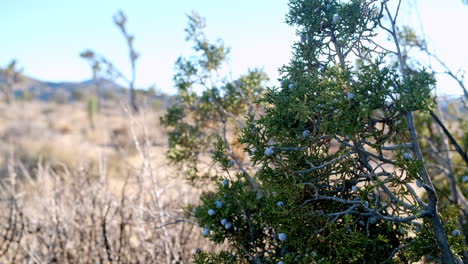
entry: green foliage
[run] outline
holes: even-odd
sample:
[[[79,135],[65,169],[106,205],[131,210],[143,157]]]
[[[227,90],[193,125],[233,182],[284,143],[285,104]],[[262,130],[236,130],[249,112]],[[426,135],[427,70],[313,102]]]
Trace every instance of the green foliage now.
[[[425,69],[408,76],[405,82],[402,86],[404,89],[401,93],[400,106],[402,111],[422,111],[429,110],[435,106],[435,99],[431,96],[431,92],[433,87],[435,83],[435,79],[432,74],[426,72]]]
[[[248,111],[252,112],[256,110],[254,103],[262,94],[267,76],[262,70],[254,69],[232,81],[223,74],[229,51],[219,39],[216,43],[209,42],[204,33],[205,20],[194,12],[189,17],[189,23],[186,29],[187,35],[186,40],[192,42],[194,55],[188,58],[182,57],[177,60],[174,81],[178,90],[177,103],[168,109],[166,114],[161,117],[161,123],[169,129],[169,144],[168,157],[193,184],[204,183],[203,179],[216,177],[215,168],[202,161],[210,157],[214,150],[213,145],[215,141],[220,142],[230,150],[225,153],[233,159],[242,159],[244,154],[236,149],[239,145],[236,138],[231,135],[238,133],[240,127],[243,123],[242,118]]]
[[[318,253],[322,257],[321,263],[351,263],[362,259],[371,260],[366,263],[379,263],[385,260],[385,256],[376,255],[376,252],[393,249],[391,248],[398,244],[398,239],[405,233],[394,229],[398,226],[380,221],[376,224],[369,224],[370,218],[361,220],[350,215],[345,217],[339,225],[328,222],[326,217],[312,214],[314,205],[308,206],[298,206],[305,191],[303,187],[280,191],[275,195],[267,198],[257,199],[254,191],[246,191],[251,189],[248,183],[242,181],[242,175],[237,175],[238,181],[228,182],[221,186],[217,194],[206,195],[203,199],[204,205],[196,209],[195,215],[199,220],[201,225],[210,229],[210,239],[220,244],[226,239],[237,245],[250,245],[249,250],[257,248],[266,248],[270,254],[262,260],[269,260],[273,263],[283,260],[293,263],[318,263]],[[248,260],[248,256],[239,248],[236,256],[241,259]],[[279,240],[279,233],[287,234],[287,238],[284,242]],[[216,202],[222,202],[220,208],[216,207]],[[227,228],[225,223],[231,223],[233,227]],[[210,209],[215,211],[213,215],[209,214]],[[356,224],[362,220],[364,224]]]
[[[430,219],[432,212],[415,190],[431,184],[421,173],[425,167],[424,161],[415,157],[405,116],[409,110],[425,113],[434,106],[434,99],[430,93],[435,82],[433,76],[423,69],[414,71],[405,79],[388,60],[389,54],[375,45],[372,39],[382,14],[374,1],[290,0],[287,23],[296,27],[301,40],[294,45],[294,55],[289,65],[282,67],[281,87],[269,87],[257,103],[265,108],[260,112],[249,112],[239,138],[245,154],[250,155],[250,161],[238,164],[237,174],[231,166],[233,157],[225,138],[217,136],[213,157],[221,169],[214,178],[223,178],[217,189],[202,196],[202,204],[193,212],[206,236],[216,243],[230,243],[229,252],[213,253],[198,252],[195,256],[197,263],[230,263],[234,254],[237,263],[404,263],[420,260],[425,254],[436,257],[440,254]],[[212,117],[221,103],[209,104],[211,97],[216,102],[227,90],[210,89],[200,97],[188,89],[197,81],[192,75],[201,72],[197,67],[201,62],[179,61],[182,72],[177,75],[182,100],[191,106],[196,105],[203,115],[191,113],[196,121],[194,133],[207,128],[205,117]],[[455,226],[456,209],[451,208],[443,212],[441,217],[449,234]],[[187,118],[181,107],[169,111],[166,123],[174,124]],[[456,254],[461,252],[461,239],[449,236],[449,241]],[[202,34],[192,27],[189,35],[200,39]],[[205,25],[199,18],[192,18],[193,25]],[[354,67],[352,61],[354,54],[361,61]],[[223,125],[223,119],[210,121]]]
[[[424,219],[423,222],[414,224],[413,229],[417,236],[412,240],[408,247],[404,250],[403,254],[407,259],[408,261],[413,262],[420,260],[420,256],[424,256],[428,259],[433,259],[437,264],[441,261],[438,256],[437,242],[434,238],[434,234],[429,219]],[[457,235],[457,231],[460,232],[457,219],[460,208],[454,205],[452,205],[445,208],[441,211],[442,220],[444,221],[444,228],[448,236],[449,242],[452,246],[452,250],[456,253],[461,254],[463,250],[467,250],[468,248],[463,246],[463,235]]]
[[[238,263],[240,262],[236,262],[237,258],[229,252],[223,251],[217,254],[203,252],[195,253],[194,258],[194,263],[199,264],[217,264],[215,263],[232,264]]]

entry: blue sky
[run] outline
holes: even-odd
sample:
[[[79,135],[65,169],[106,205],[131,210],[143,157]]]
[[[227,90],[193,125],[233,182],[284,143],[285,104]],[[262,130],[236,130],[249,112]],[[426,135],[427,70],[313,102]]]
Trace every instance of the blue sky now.
[[[171,1],[153,0],[79,0],[0,0],[0,21],[2,28],[0,35],[0,65],[4,66],[15,57],[24,68],[25,74],[44,80],[57,81],[81,81],[90,78],[90,69],[86,62],[79,57],[79,53],[85,49],[90,48],[106,56],[124,72],[128,71],[127,49],[124,40],[112,21],[112,15],[121,8],[128,17],[128,30],[135,35],[135,48],[142,54],[137,66],[138,87],[148,87],[154,84],[160,89],[169,93],[175,92],[172,82],[174,63],[178,56],[190,54],[190,45],[184,41],[184,29],[187,22],[186,15],[194,9],[207,19],[207,35],[211,39],[221,38],[231,49],[230,66],[234,76],[244,73],[249,68],[262,67],[274,81],[278,77],[277,68],[288,62],[291,54],[291,46],[295,39],[294,29],[284,23],[288,0],[238,0],[234,1],[212,0],[175,0]],[[468,68],[468,6],[463,5],[460,0],[405,0],[419,11],[419,17],[414,12],[414,8],[405,8],[401,15],[401,22],[407,23],[419,30],[421,23],[433,50],[455,70],[463,67]],[[442,78],[439,83],[441,93],[457,94],[461,92],[454,82],[446,78]]]

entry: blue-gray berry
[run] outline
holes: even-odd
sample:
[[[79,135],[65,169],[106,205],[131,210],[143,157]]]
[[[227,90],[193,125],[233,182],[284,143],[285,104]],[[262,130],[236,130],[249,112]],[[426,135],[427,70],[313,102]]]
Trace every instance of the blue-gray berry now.
[[[278,236],[279,240],[281,241],[285,241],[287,239],[287,235],[284,233],[280,233]]]
[[[338,14],[334,14],[332,20],[333,23],[337,23],[339,19],[339,18]]]
[[[274,150],[271,148],[266,148],[264,152],[265,155],[270,156],[274,153]]]
[[[403,156],[406,160],[411,160],[412,159],[412,155],[409,153],[404,153]]]

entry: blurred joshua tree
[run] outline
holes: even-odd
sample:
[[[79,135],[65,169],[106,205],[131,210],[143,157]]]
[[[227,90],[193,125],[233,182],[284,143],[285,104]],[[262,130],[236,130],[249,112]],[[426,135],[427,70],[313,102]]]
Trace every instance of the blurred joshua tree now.
[[[100,99],[101,93],[100,89],[101,83],[101,77],[99,76],[101,69],[101,62],[97,60],[95,60],[95,55],[93,51],[89,50],[86,50],[80,54],[80,58],[81,57],[89,62],[92,72],[92,76],[93,84],[95,88],[95,93],[96,107],[97,105],[96,111],[99,111],[100,105]]]
[[[235,166],[242,170],[245,154],[236,136],[245,125],[244,116],[248,112],[253,114],[259,110],[254,103],[264,91],[264,84],[267,79],[266,73],[258,69],[250,70],[245,74],[236,79],[232,80],[226,72],[225,66],[227,62],[229,51],[220,39],[213,43],[208,40],[204,32],[206,26],[205,21],[199,14],[193,12],[188,16],[189,22],[186,31],[186,41],[192,42],[195,54],[189,58],[180,57],[176,62],[176,73],[174,81],[178,89],[178,103],[171,107],[161,119],[162,124],[169,128],[169,150],[167,155],[194,184],[207,182],[199,180],[216,176],[217,167],[208,162],[209,156],[214,152],[213,143],[224,146],[231,161],[226,160],[224,165]]]
[[[121,31],[124,37],[127,42],[129,53],[129,58],[131,66],[131,76],[128,82],[130,91],[130,104],[132,108],[135,112],[138,112],[138,107],[136,103],[135,86],[134,88],[136,77],[136,61],[140,55],[135,51],[133,44],[134,36],[128,33],[126,27],[127,18],[123,12],[124,11],[119,11],[113,18],[115,23]]]
[[[87,101],[87,107],[88,119],[90,123],[90,126],[94,131],[95,127],[95,118],[100,109],[101,103],[100,96],[101,98],[101,93],[100,89],[102,77],[101,76],[101,61],[96,59],[95,53],[90,50],[86,50],[79,55],[89,62],[92,70],[93,78],[92,76],[93,83],[95,90],[95,95],[88,96]]]
[[[18,69],[17,66],[17,62],[14,58],[8,65],[5,69],[0,69],[0,73],[2,74],[4,79],[4,83],[0,84],[0,90],[4,95],[5,99],[8,104],[14,101],[15,98],[14,91],[16,85],[24,80],[24,78],[22,74],[23,69]]]
[[[135,88],[136,74],[136,62],[139,57],[139,55],[135,50],[133,43],[134,43],[134,36],[128,33],[126,26],[127,18],[123,11],[118,11],[113,17],[114,22],[118,28],[119,28],[127,43],[129,54],[129,58],[131,69],[131,73],[129,78],[119,70],[108,60],[104,57],[96,54],[93,50],[86,50],[81,53],[80,56],[88,61],[92,69],[93,73],[93,80],[96,80],[100,71],[107,76],[107,78],[115,80],[120,79],[124,80],[127,84],[130,92],[129,98],[129,102],[131,107],[134,112],[138,112],[139,109],[136,100]]]
[[[236,163],[223,142],[217,144],[213,157],[225,171],[216,191],[202,195],[203,204],[193,211],[203,229],[202,233],[218,244],[228,241],[231,246],[229,250],[216,253],[199,252],[194,255],[196,263],[407,263],[421,260],[422,256],[446,263],[459,263],[463,237],[457,223],[458,207],[450,206],[439,212],[439,198],[428,171],[420,146],[413,113],[429,113],[435,106],[435,99],[430,95],[435,83],[433,75],[423,68],[410,70],[405,62],[397,28],[397,19],[401,2],[396,0],[393,12],[388,0],[290,0],[286,23],[296,27],[300,40],[294,44],[293,60],[282,68],[281,86],[267,91],[261,102],[266,108],[265,113],[257,117],[250,113],[239,140],[251,156],[253,171],[240,167],[235,175],[229,165]],[[393,48],[386,48],[374,38],[380,29],[389,34]],[[392,55],[397,57],[397,64],[390,63]],[[357,57],[361,61],[357,65],[353,63]]]

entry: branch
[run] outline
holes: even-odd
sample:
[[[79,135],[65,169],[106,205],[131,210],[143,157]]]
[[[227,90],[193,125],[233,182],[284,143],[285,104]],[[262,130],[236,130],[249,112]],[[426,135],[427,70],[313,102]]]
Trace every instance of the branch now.
[[[434,112],[431,109],[430,114],[431,116],[436,123],[440,126],[444,133],[448,138],[450,142],[455,148],[459,154],[465,162],[468,167],[468,157],[466,153],[467,152],[464,152],[460,146],[456,141],[448,130]]]
[[[341,156],[333,159],[323,164],[318,166],[315,166],[309,161],[306,162],[312,167],[309,169],[297,171],[294,171],[294,173],[301,174],[312,172],[323,168],[338,161],[342,160],[348,156],[355,153],[354,151],[348,151],[348,152]]]
[[[314,199],[306,200],[303,204],[316,200],[330,200],[345,204],[350,204],[359,206],[364,209],[367,213],[354,211],[352,212],[363,215],[372,215],[377,217],[382,220],[392,222],[406,223],[419,218],[428,217],[432,217],[433,213],[427,210],[423,210],[419,211],[416,215],[410,215],[406,217],[390,216],[386,216],[381,214],[376,210],[369,208],[364,202],[360,201],[352,201],[343,199],[336,197],[317,195]]]
[[[443,67],[446,71],[444,72],[447,74],[455,80],[462,89],[464,93],[465,97],[467,97],[468,99],[468,91],[463,82],[464,77],[463,73],[461,79],[454,74],[448,66],[437,56],[429,51],[427,47],[423,46],[419,47],[429,56],[432,57],[438,61]]]
[[[442,262],[451,264],[455,264],[454,256],[451,250],[443,224],[437,211],[438,202],[438,198],[431,180],[425,165],[422,165],[419,172],[425,183],[424,187],[428,193],[428,205],[430,209],[430,214],[428,215],[430,219],[438,245],[440,249]],[[388,31],[390,34],[393,40],[398,53],[398,57],[400,73],[404,81],[407,79],[403,58],[397,34],[396,25],[396,17],[398,14],[398,9],[394,20],[393,18],[387,4],[388,0],[384,0],[382,4],[391,22],[391,30],[389,31],[383,27],[382,28]],[[418,137],[415,126],[413,114],[411,111],[405,112],[408,128],[413,146],[412,150],[418,160],[424,164],[424,160],[418,141]]]
[[[339,143],[351,148],[365,153],[371,157],[389,164],[394,165],[395,163],[396,162],[392,160],[383,156],[384,155],[377,155],[364,149],[365,148],[360,148],[351,144],[348,142],[344,140],[337,138],[335,138]]]
[[[382,146],[381,149],[384,150],[394,150],[400,148],[412,148],[412,143],[404,143],[400,144],[392,146]]]
[[[307,147],[272,147],[273,150],[288,151],[302,151],[307,149]]]
[[[386,260],[382,262],[382,264],[390,262],[393,258],[397,252],[409,246],[417,240],[412,240],[412,241],[406,244],[400,246],[394,249],[390,255]]]
[[[186,219],[175,219],[175,221],[167,223],[164,224],[159,226],[155,227],[155,229],[161,229],[167,226],[180,223],[189,223],[196,226],[200,226],[199,224],[193,221]]]

